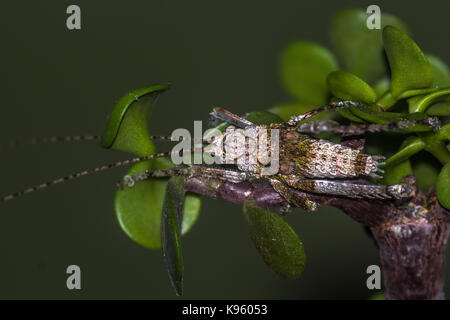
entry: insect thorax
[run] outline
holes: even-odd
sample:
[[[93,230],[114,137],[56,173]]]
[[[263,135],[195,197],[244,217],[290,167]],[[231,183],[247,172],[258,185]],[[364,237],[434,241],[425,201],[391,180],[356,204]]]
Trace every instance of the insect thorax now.
[[[243,129],[230,125],[222,135],[214,138],[210,145],[205,148],[205,152],[213,153],[215,157],[219,158],[221,163],[225,164],[234,165],[241,171],[250,172],[257,176],[264,173],[262,172],[273,165],[274,160],[276,160],[278,173],[278,153],[279,137],[278,130],[275,132],[265,126],[256,126]]]

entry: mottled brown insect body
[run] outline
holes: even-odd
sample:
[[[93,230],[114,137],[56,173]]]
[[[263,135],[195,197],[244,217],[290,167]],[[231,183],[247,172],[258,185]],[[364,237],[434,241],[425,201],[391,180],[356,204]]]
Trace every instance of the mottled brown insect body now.
[[[300,134],[294,131],[282,129],[281,135],[280,152],[280,173],[286,175],[293,174],[307,178],[350,178],[365,175],[376,175],[374,172],[378,169],[377,164],[370,155],[362,153],[358,150],[320,139],[316,139],[310,136],[304,134]]]

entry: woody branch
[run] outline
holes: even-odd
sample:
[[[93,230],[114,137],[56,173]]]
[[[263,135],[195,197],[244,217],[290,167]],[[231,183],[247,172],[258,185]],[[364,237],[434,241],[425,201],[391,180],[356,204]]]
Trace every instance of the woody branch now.
[[[383,271],[385,295],[387,299],[444,299],[443,289],[445,270],[445,256],[447,240],[450,233],[450,212],[440,205],[433,189],[427,195],[419,191],[414,176],[408,176],[405,181],[415,189],[414,196],[408,203],[397,203],[393,201],[381,200],[366,200],[316,194],[299,191],[295,191],[301,196],[313,201],[338,208],[353,219],[364,226],[369,227],[379,248],[380,259]],[[246,182],[237,183],[192,177],[186,180],[186,190],[210,197],[242,205],[248,198],[253,198],[260,207],[268,209],[280,208],[286,205],[284,198],[273,189],[269,184]],[[357,148],[362,148],[363,140],[349,140],[344,143]],[[357,181],[348,180],[347,182],[370,183],[363,180]]]

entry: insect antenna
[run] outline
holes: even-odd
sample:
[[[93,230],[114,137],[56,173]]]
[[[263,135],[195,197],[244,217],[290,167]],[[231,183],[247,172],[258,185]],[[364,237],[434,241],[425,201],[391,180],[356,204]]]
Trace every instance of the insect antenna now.
[[[75,173],[44,183],[31,187],[15,193],[9,194],[0,198],[0,203],[15,199],[29,193],[46,188],[50,186],[62,183],[71,180],[84,176],[103,171],[110,169],[124,166],[135,163],[162,157],[170,156],[172,152],[165,152],[153,154],[151,155],[124,160],[109,164],[89,169]],[[193,152],[204,151],[206,147],[202,146],[204,147],[191,149],[186,151],[190,153]],[[162,136],[151,136],[153,137],[157,137],[168,138],[170,141],[170,137]]]
[[[8,142],[3,145],[0,145],[0,151],[8,149],[14,148],[31,145],[47,144],[51,144],[71,142],[92,141],[100,141],[103,137],[99,135],[70,135],[68,136],[64,136],[42,137],[37,137],[26,140],[13,140]],[[157,140],[164,140],[171,141],[171,136],[153,135],[149,138],[154,141]]]
[[[159,153],[147,156],[132,158],[133,159],[124,160],[109,164],[82,171],[44,183],[31,187],[21,191],[4,196],[0,198],[0,203],[8,201],[19,197],[32,192],[46,188],[50,186],[58,184],[81,177],[102,171],[127,165],[139,162],[162,157],[170,156],[171,152],[165,152],[163,153]]]
[[[60,143],[68,142],[91,141],[100,141],[102,138],[102,136],[94,135],[72,135],[70,136],[64,136],[44,137],[40,137],[32,138],[28,140],[13,140],[5,144],[0,146],[0,150],[2,150],[19,147],[29,145],[47,144]]]

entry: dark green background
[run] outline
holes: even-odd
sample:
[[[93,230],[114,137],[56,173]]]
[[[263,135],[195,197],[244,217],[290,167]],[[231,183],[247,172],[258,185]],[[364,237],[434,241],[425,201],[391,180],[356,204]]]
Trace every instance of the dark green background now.
[[[193,129],[193,120],[207,120],[211,106],[223,106],[237,113],[269,107],[277,103],[289,101],[278,79],[277,57],[284,46],[296,39],[310,39],[329,46],[329,19],[336,10],[353,6],[365,8],[374,1],[156,1],[48,1],[2,1],[0,5],[1,23],[1,110],[0,143],[15,138],[72,134],[101,134],[108,114],[117,99],[128,90],[166,81],[174,82],[173,88],[160,99],[150,121],[152,134],[167,134],[179,127]],[[147,250],[135,244],[120,230],[114,215],[112,203],[116,182],[127,169],[123,168],[87,177],[0,205],[0,298],[175,298],[167,278],[161,253]],[[285,299],[312,298],[364,299],[372,294],[365,286],[367,265],[380,263],[376,249],[359,225],[337,210],[325,207],[313,214],[296,211],[287,218],[302,239],[307,252],[307,265],[301,280],[282,280],[265,266],[250,241],[241,209],[238,205],[205,199],[198,224],[183,240],[185,264],[185,298]],[[96,143],[30,147],[1,153],[0,195],[82,169],[122,159],[127,155],[101,149]],[[448,1],[376,1],[383,11],[398,15],[410,26],[415,39],[426,52],[437,54],[450,63]],[[68,4],[79,4],[82,11],[82,31],[68,31],[65,25]],[[66,290],[66,266],[78,264],[82,271],[82,291]],[[447,279],[447,296],[450,285]]]

